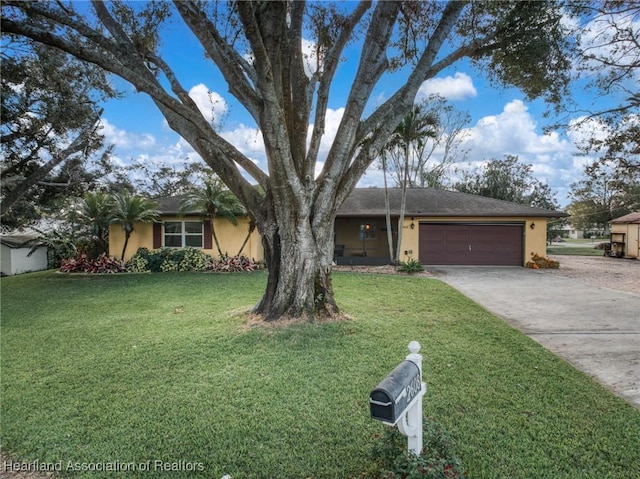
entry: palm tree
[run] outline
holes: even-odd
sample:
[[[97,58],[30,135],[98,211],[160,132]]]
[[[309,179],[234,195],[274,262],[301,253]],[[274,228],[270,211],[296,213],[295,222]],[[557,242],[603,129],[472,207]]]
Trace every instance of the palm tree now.
[[[112,197],[108,193],[102,192],[87,193],[80,204],[79,215],[79,219],[82,220],[89,229],[91,237],[97,250],[95,255],[97,256],[108,251],[108,229],[112,208]]]
[[[110,223],[120,224],[125,232],[125,240],[122,251],[121,260],[124,260],[126,248],[131,235],[134,230],[134,223],[147,223],[154,222],[159,214],[156,208],[156,204],[154,201],[132,194],[125,190],[113,195],[111,206],[111,212]]]
[[[386,159],[385,153],[389,152],[396,174],[396,178],[401,189],[401,196],[400,215],[398,227],[397,241],[395,258],[392,258],[392,262],[399,261],[406,204],[406,189],[410,186],[415,186],[411,180],[411,173],[416,167],[415,163],[424,148],[427,138],[433,138],[436,134],[434,127],[438,121],[431,112],[424,111],[424,108],[416,104],[413,109],[406,115],[391,136],[382,157]]]
[[[224,256],[221,249],[214,225],[214,221],[216,217],[221,216],[229,220],[234,226],[237,225],[237,215],[246,213],[246,211],[237,198],[224,184],[218,177],[211,177],[209,180],[205,181],[204,188],[188,195],[183,198],[180,205],[181,212],[194,211],[199,212],[205,216],[210,224],[213,237],[220,257]]]

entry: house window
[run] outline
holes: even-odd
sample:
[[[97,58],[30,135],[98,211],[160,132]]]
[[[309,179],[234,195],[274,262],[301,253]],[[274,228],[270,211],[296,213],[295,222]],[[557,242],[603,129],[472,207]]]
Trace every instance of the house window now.
[[[190,246],[196,248],[203,248],[203,222],[181,221],[169,221],[164,223],[164,246],[178,248]]]

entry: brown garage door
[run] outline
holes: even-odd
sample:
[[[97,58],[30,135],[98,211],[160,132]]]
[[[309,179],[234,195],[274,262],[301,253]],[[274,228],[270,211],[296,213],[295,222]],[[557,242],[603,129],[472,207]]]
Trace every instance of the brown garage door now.
[[[423,264],[442,265],[523,265],[523,224],[480,224],[422,223],[419,230],[420,260]]]

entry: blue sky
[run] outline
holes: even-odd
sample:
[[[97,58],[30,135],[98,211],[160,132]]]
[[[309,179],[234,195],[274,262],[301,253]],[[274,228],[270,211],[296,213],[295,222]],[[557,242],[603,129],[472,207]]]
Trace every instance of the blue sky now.
[[[536,177],[550,185],[562,207],[568,204],[569,185],[581,178],[585,163],[594,159],[576,155],[576,143],[584,137],[580,132],[543,131],[554,120],[542,117],[548,106],[541,100],[530,102],[516,89],[499,88],[489,83],[483,73],[473,69],[469,63],[464,61],[454,65],[423,85],[422,94],[437,93],[446,98],[455,108],[470,114],[471,120],[465,129],[465,139],[460,147],[469,151],[467,157],[457,165],[462,168],[478,164],[492,158],[502,158],[505,154],[517,155],[523,163],[531,164]],[[250,118],[227,92],[227,86],[211,63],[204,61],[202,51],[193,37],[178,21],[173,21],[162,39],[163,56],[175,70],[183,85],[198,104],[205,115],[214,114],[223,136],[250,158],[262,166],[266,165],[260,136]],[[198,161],[198,157],[188,144],[171,131],[151,100],[144,94],[135,93],[131,86],[119,80],[114,80],[116,85],[125,92],[125,98],[108,102],[103,113],[103,130],[108,142],[115,144],[114,157],[124,165],[138,159],[150,164],[182,165],[187,161]],[[350,84],[348,81],[337,81],[333,87],[327,122],[325,148],[330,144],[331,136],[340,119],[342,105]],[[346,53],[340,72],[347,74],[357,66],[357,45],[353,45]],[[384,78],[373,98],[386,98],[394,92],[394,76]],[[359,186],[383,185],[380,171],[372,168],[360,181]],[[580,104],[592,103],[592,98],[580,87],[575,87],[572,100]],[[610,99],[600,99],[606,104]]]

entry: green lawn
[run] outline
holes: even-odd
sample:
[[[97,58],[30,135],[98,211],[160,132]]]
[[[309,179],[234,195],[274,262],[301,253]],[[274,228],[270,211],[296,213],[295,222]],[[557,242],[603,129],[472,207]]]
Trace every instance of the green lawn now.
[[[604,242],[608,242],[608,239],[567,239],[560,243],[556,243],[547,247],[547,254],[552,255],[592,256],[603,256],[603,250],[594,248],[594,244]]]
[[[338,323],[297,325],[284,328],[246,328],[243,313],[259,299],[267,277],[264,273],[229,275],[176,273],[172,274],[103,276],[71,276],[48,272],[2,279],[1,327],[1,445],[22,460],[62,464],[62,468],[129,467],[128,472],[68,472],[73,477],[153,477],[252,478],[355,478],[375,467],[369,451],[383,425],[369,418],[368,393],[406,354],[408,341],[421,341],[427,390],[424,413],[442,423],[458,440],[457,452],[471,478],[635,478],[640,467],[640,412],[443,283],[427,278],[339,273],[334,276],[337,299],[352,320]]]
[[[552,255],[561,255],[584,256],[603,256],[603,250],[593,248],[577,246],[547,246],[547,254]]]

